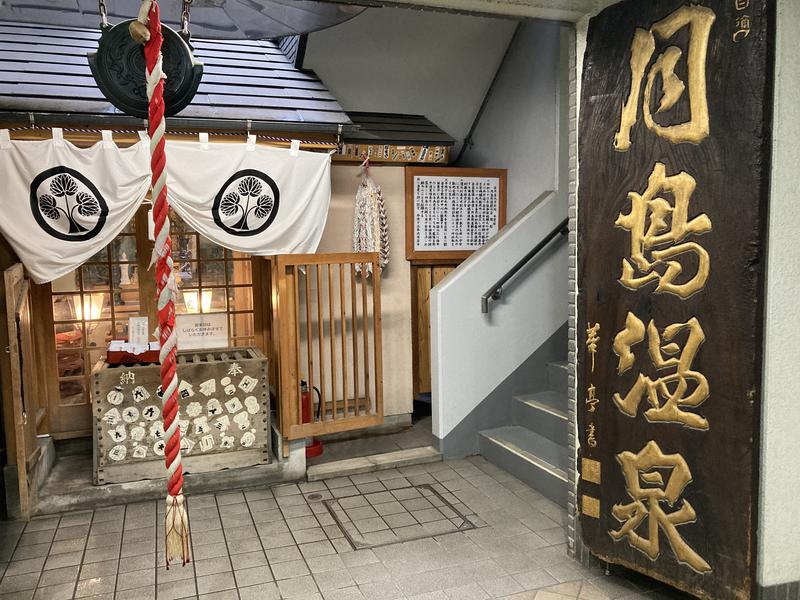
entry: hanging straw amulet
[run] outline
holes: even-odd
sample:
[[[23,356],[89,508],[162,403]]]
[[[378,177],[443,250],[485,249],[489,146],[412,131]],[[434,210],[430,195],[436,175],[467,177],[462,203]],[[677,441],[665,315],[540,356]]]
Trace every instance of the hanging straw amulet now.
[[[140,44],[146,43],[150,38],[150,33],[146,25],[137,20],[133,20],[129,25],[129,33],[134,41]]]

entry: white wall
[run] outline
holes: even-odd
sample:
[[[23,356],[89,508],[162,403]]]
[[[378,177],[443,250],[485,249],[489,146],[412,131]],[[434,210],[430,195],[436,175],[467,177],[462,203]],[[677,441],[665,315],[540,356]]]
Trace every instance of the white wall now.
[[[507,47],[516,26],[516,21],[396,8],[369,8],[364,13],[341,25],[309,35],[304,66],[314,70],[345,110],[418,114],[426,116],[460,143],[468,131]]]
[[[405,259],[404,229],[405,225],[405,191],[404,171],[403,167],[372,167],[371,176],[381,187],[384,196],[390,233],[390,265],[382,272],[381,287],[381,299],[383,363],[384,415],[411,413],[413,409],[410,294],[410,265]],[[333,164],[331,171],[331,204],[325,229],[318,252],[352,252],[352,237],[355,194],[360,181],[358,167]]]
[[[768,243],[764,368],[763,385],[761,495],[758,583],[765,586],[800,581],[800,453],[800,401],[796,379],[798,361],[796,348],[800,331],[800,248],[796,227],[800,220],[800,106],[797,101],[800,84],[800,59],[797,40],[800,35],[800,3],[795,0],[778,0],[772,171]]]
[[[431,291],[432,378],[435,434],[443,439],[452,430],[567,321],[567,250],[565,244],[556,245],[556,252],[519,275],[500,303],[494,303],[489,316],[480,314],[480,295],[567,216],[566,193],[558,193],[534,208],[530,204],[544,192],[566,186],[567,146],[559,141],[562,133],[562,101],[566,101],[566,53],[562,53],[563,24],[533,20],[520,25],[502,64],[490,96],[459,166],[508,168],[508,219],[517,219]]]
[[[542,239],[568,215],[564,196],[551,194],[543,201],[525,211],[431,291],[431,328],[433,432],[441,440],[451,431],[508,376],[567,321],[567,244],[555,242],[551,250],[506,288],[502,300],[492,303],[489,315],[480,312],[480,296],[503,274],[530,250],[535,241]]]
[[[472,137],[472,143],[460,161],[459,166],[503,167],[509,169],[508,188],[508,219],[513,218],[544,191],[558,189],[558,167],[557,162],[558,136],[560,57],[560,38],[563,25],[553,22],[533,21],[522,24],[514,37],[507,56],[500,69],[489,100]]]

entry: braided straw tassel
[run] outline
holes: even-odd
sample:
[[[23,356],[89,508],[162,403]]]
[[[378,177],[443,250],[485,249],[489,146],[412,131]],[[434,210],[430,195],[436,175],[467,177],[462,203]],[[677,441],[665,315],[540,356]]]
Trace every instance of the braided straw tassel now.
[[[378,264],[381,270],[387,266],[389,261],[389,236],[387,215],[381,189],[368,174],[368,160],[365,160],[363,178],[358,188],[355,201],[353,243],[353,252],[378,252],[379,258]],[[372,267],[370,262],[366,267],[366,276],[371,275]],[[361,265],[356,264],[356,271],[361,272]]]
[[[183,565],[190,561],[188,516],[182,491],[183,481],[178,416],[178,380],[176,370],[177,343],[174,301],[176,287],[171,250],[170,227],[166,180],[164,78],[161,49],[163,40],[158,3],[154,0],[144,0],[137,21],[147,26],[148,35],[144,46],[147,93],[149,104],[148,130],[150,139],[153,208],[156,238],[151,263],[156,265],[157,306],[159,323],[161,388],[163,427],[166,440],[165,459],[168,476],[165,522],[165,561],[168,568],[170,561],[181,561]]]
[[[389,249],[389,239],[388,220],[384,200],[380,186],[377,186],[377,193],[378,223],[379,259],[379,264],[382,271],[387,265],[388,267],[390,250]]]

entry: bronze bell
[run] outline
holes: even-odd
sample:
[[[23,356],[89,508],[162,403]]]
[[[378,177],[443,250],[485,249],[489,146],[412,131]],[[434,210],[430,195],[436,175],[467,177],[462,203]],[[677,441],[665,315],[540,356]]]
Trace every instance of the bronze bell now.
[[[101,92],[116,108],[129,115],[144,119],[148,118],[148,103],[146,91],[145,63],[142,45],[149,37],[149,31],[143,23],[135,19],[121,22],[111,27],[103,28],[97,51],[89,54],[88,59],[92,74]],[[191,47],[183,36],[166,25],[162,25],[163,45],[163,70],[166,76],[164,93],[165,115],[170,117],[178,113],[190,103],[196,92],[202,78],[203,66],[193,55]]]

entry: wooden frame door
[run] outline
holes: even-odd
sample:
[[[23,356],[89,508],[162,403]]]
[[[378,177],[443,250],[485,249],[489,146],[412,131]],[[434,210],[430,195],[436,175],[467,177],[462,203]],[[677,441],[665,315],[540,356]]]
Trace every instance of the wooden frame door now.
[[[9,441],[9,462],[15,461],[18,478],[19,512],[26,519],[30,517],[35,506],[38,493],[36,481],[36,469],[41,453],[37,440],[37,428],[46,415],[46,408],[41,399],[37,372],[36,349],[33,338],[30,293],[30,283],[24,276],[23,266],[19,262],[4,272],[9,340],[8,350],[11,368],[11,380],[14,439]]]
[[[415,400],[432,393],[431,374],[430,328],[430,292],[432,288],[443,280],[445,276],[457,267],[459,263],[439,264],[418,264],[414,263],[411,270],[412,346],[413,396]]]

